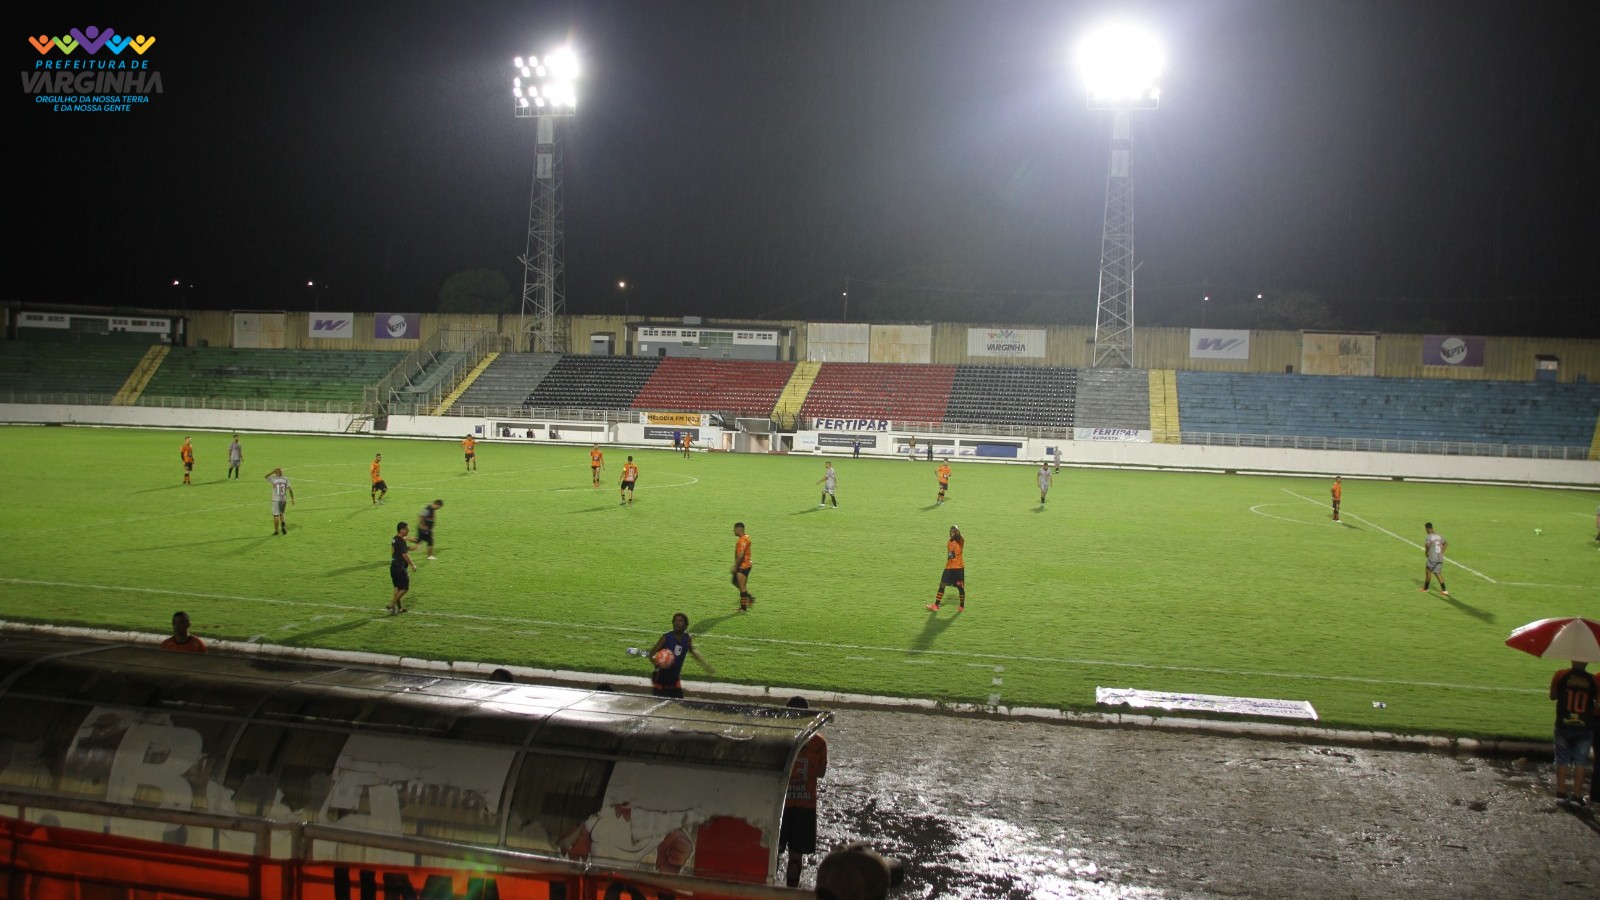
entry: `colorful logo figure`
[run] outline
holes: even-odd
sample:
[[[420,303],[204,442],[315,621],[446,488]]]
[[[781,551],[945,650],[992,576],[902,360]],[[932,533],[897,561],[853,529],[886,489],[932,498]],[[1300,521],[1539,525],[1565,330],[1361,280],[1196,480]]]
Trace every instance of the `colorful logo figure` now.
[[[155,42],[155,36],[138,35],[131,38],[117,33],[109,28],[102,30],[96,26],[90,26],[84,29],[72,28],[67,35],[54,37],[44,34],[29,37],[28,42],[42,55],[47,55],[53,48],[59,48],[62,55],[69,55],[81,48],[89,55],[93,55],[103,48],[109,50],[114,55],[120,55],[124,49],[132,49],[137,55],[143,55]]]

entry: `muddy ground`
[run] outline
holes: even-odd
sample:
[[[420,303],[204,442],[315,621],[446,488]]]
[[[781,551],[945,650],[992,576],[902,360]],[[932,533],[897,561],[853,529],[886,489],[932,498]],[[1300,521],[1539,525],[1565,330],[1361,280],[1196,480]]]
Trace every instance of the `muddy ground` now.
[[[1549,756],[1526,761],[1464,758],[1417,751],[1339,747],[1150,730],[991,720],[918,713],[842,710],[827,730],[831,759],[821,809],[822,846],[863,838],[905,863],[906,878],[896,897],[1187,898],[1584,898],[1600,898],[1600,826],[1593,815],[1559,809],[1550,792]]]

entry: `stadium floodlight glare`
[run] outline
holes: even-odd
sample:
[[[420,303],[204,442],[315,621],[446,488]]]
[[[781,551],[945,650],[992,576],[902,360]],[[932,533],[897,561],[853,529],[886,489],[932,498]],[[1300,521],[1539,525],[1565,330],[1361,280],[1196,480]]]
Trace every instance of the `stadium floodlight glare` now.
[[[513,59],[514,76],[513,81],[514,115],[518,117],[557,116],[573,115],[577,105],[576,82],[581,71],[577,54],[569,47],[561,47],[541,57],[536,56],[518,57]]]
[[[1089,94],[1090,108],[1154,109],[1158,106],[1160,95],[1159,81],[1164,67],[1164,50],[1153,35],[1127,24],[1112,24],[1093,31],[1078,45],[1077,62]]]
[[[564,45],[541,56],[513,58],[513,117],[532,119],[535,125],[533,176],[525,253],[518,258],[525,268],[517,350],[566,352],[566,336],[562,318],[565,306],[563,245],[564,241],[560,131],[567,126],[562,121],[576,114],[577,99],[576,82],[580,72],[579,58],[572,48]]]
[[[1134,275],[1138,267],[1134,253],[1134,226],[1131,115],[1133,111],[1158,109],[1160,94],[1159,80],[1164,66],[1164,53],[1156,37],[1127,23],[1113,23],[1090,32],[1078,46],[1077,63],[1087,89],[1089,110],[1111,110],[1112,124],[1093,357],[1095,368],[1132,368],[1134,364]]]

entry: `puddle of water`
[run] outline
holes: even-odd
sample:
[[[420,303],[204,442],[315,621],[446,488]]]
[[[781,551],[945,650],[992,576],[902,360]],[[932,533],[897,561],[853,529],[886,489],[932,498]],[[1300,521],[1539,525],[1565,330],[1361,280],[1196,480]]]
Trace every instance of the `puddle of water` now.
[[[823,825],[819,838],[824,847],[850,840],[868,839],[881,854],[901,859],[905,874],[904,884],[890,896],[900,898],[979,898],[1081,900],[1159,900],[1167,896],[1160,891],[1124,883],[1076,848],[1063,849],[1044,835],[984,816],[945,816],[901,808],[890,798],[875,796],[858,808],[844,810]]]

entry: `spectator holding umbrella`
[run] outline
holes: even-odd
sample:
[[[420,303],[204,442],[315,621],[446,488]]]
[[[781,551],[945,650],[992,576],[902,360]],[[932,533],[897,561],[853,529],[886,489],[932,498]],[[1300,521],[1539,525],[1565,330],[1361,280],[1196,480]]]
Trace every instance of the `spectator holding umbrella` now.
[[[1600,623],[1579,617],[1542,619],[1516,629],[1506,641],[1507,645],[1539,657],[1570,660],[1570,666],[1555,673],[1550,684],[1549,698],[1557,704],[1554,734],[1555,790],[1558,803],[1569,804],[1580,810],[1586,806],[1585,786],[1590,774],[1589,755],[1595,739],[1597,703],[1600,699],[1600,684],[1587,669],[1587,663],[1600,661]]]

